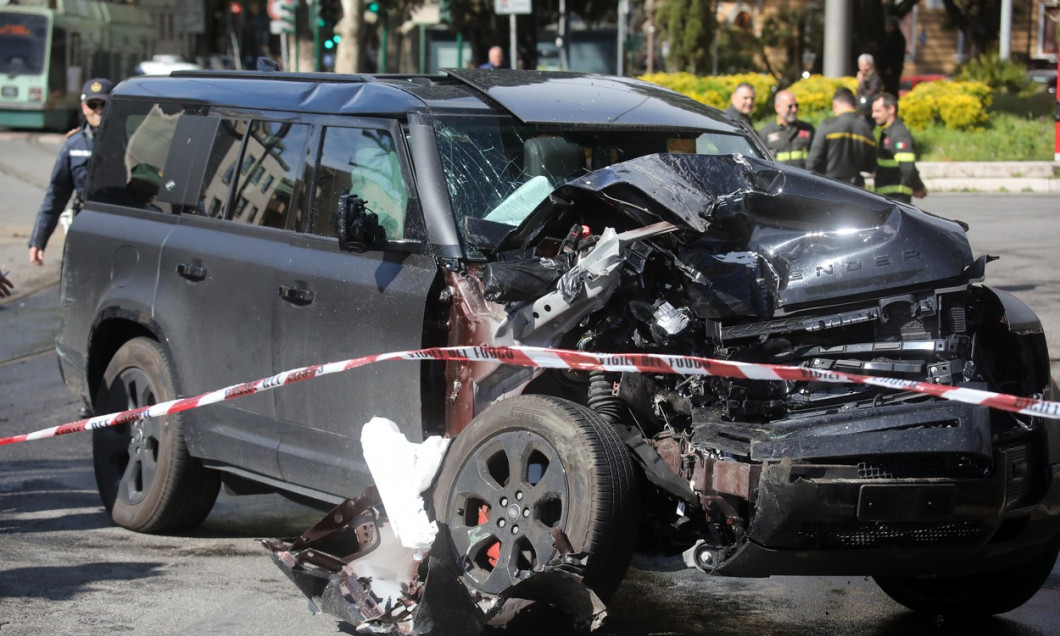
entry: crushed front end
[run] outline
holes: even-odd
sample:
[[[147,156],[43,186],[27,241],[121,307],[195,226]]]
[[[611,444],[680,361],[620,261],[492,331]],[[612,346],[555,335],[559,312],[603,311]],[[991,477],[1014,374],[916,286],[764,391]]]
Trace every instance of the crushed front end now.
[[[496,245],[491,263],[454,283],[459,302],[484,308],[473,315],[479,335],[490,324],[489,344],[525,344],[617,353],[634,351],[797,366],[991,390],[1031,398],[1051,398],[1049,359],[1040,323],[1029,308],[1007,293],[981,284],[989,258],[973,259],[962,225],[814,175],[735,155],[717,157],[654,155],[611,166],[562,186]],[[714,573],[737,576],[792,574],[955,575],[987,571],[1048,552],[1060,529],[1060,435],[1057,422],[870,386],[628,373],[539,373],[502,367],[483,370],[471,383],[478,408],[512,392],[551,392],[589,405],[621,431],[651,482],[640,538],[641,564],[683,562]]]

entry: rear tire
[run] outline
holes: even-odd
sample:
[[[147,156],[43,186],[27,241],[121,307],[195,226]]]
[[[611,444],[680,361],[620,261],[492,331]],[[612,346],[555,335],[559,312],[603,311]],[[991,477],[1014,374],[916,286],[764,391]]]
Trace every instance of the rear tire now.
[[[1008,612],[1024,604],[1034,596],[1049,577],[1060,551],[1060,535],[1056,536],[1051,544],[1039,558],[996,571],[959,577],[920,579],[889,576],[878,576],[874,578],[879,587],[895,601],[912,610],[926,614],[965,617],[982,617]]]
[[[629,452],[613,429],[591,410],[568,401],[546,396],[519,396],[496,403],[478,416],[456,437],[445,458],[433,494],[435,517],[441,526],[440,537],[468,586],[491,595],[500,594],[519,581],[521,574],[549,564],[557,555],[550,532],[553,526],[560,526],[570,540],[574,551],[588,553],[583,581],[605,601],[617,588],[630,562],[638,522],[639,498],[636,475]]]
[[[134,531],[149,533],[177,532],[187,530],[201,523],[210,511],[219,491],[220,479],[216,472],[204,468],[201,462],[188,454],[179,415],[173,414],[93,431],[93,461],[97,486],[104,506],[118,525]],[[138,408],[176,399],[170,363],[167,355],[158,343],[148,338],[136,338],[124,344],[116,353],[106,368],[94,402],[95,412],[101,414]]]

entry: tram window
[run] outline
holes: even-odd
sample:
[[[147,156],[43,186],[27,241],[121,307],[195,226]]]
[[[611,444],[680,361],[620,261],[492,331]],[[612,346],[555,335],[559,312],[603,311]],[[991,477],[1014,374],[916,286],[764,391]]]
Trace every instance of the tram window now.
[[[66,94],[67,90],[67,30],[55,26],[53,33],[51,60],[48,76],[48,85],[50,94]]]

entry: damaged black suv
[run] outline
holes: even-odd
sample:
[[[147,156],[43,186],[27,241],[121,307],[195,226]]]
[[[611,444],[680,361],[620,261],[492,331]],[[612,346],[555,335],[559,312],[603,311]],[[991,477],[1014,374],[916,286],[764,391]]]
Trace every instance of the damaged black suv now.
[[[1047,349],[1039,318],[1012,295],[981,284],[988,258],[973,257],[962,225],[859,189],[774,163],[754,135],[718,111],[659,87],[630,79],[527,71],[454,70],[438,76],[380,77],[234,72],[187,72],[128,80],[115,89],[93,157],[85,206],[69,230],[62,283],[63,326],[57,345],[65,381],[98,414],[202,393],[288,369],[377,353],[449,346],[545,347],[577,352],[656,353],[846,372],[996,391],[1032,399],[1053,398]],[[606,600],[632,561],[688,565],[717,575],[870,574],[898,603],[926,612],[1000,613],[1026,602],[1047,578],[1060,546],[1060,424],[1051,420],[869,385],[638,372],[558,370],[458,360],[382,363],[168,416],[94,431],[93,456],[100,495],[117,524],[145,533],[186,530],[207,516],[221,483],[235,494],[272,490],[323,503],[358,498],[354,556],[342,561],[308,557],[304,541],[279,549],[294,570],[352,573],[385,522],[361,446],[360,428],[376,415],[390,419],[414,443],[436,434],[453,439],[426,500],[440,531],[431,558],[448,564],[476,599],[495,597],[559,562]],[[380,616],[363,590],[349,597],[355,620]],[[424,589],[404,580],[405,603]]]

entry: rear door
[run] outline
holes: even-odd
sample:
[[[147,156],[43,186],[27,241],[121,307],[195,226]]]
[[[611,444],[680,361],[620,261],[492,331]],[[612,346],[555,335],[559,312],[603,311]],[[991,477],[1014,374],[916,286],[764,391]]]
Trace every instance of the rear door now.
[[[425,303],[438,272],[436,261],[427,251],[419,205],[412,184],[403,133],[394,121],[334,119],[315,128],[310,161],[316,166],[309,194],[305,231],[292,239],[283,263],[279,264],[276,321],[276,357],[280,368],[285,369],[423,346]],[[338,495],[357,495],[370,481],[359,440],[362,425],[376,415],[393,419],[412,441],[422,439],[421,363],[397,361],[372,365],[283,387],[277,397],[277,414],[285,426],[279,453],[280,470],[286,481]],[[389,240],[386,248],[362,253],[340,251],[334,222],[341,194],[358,194],[378,216]]]
[[[299,193],[297,187],[304,165],[309,126],[301,123],[271,121],[247,115],[209,116],[187,115],[179,122],[164,172],[159,196],[180,213],[180,224],[168,238],[161,254],[156,312],[172,340],[181,344],[177,355],[186,393],[192,395],[269,376],[276,371],[274,356],[274,300],[277,296],[276,271],[290,236],[288,224],[294,222]],[[193,455],[271,477],[280,477],[276,454],[281,432],[276,417],[274,390],[197,409],[188,413],[194,423],[187,436]]]

